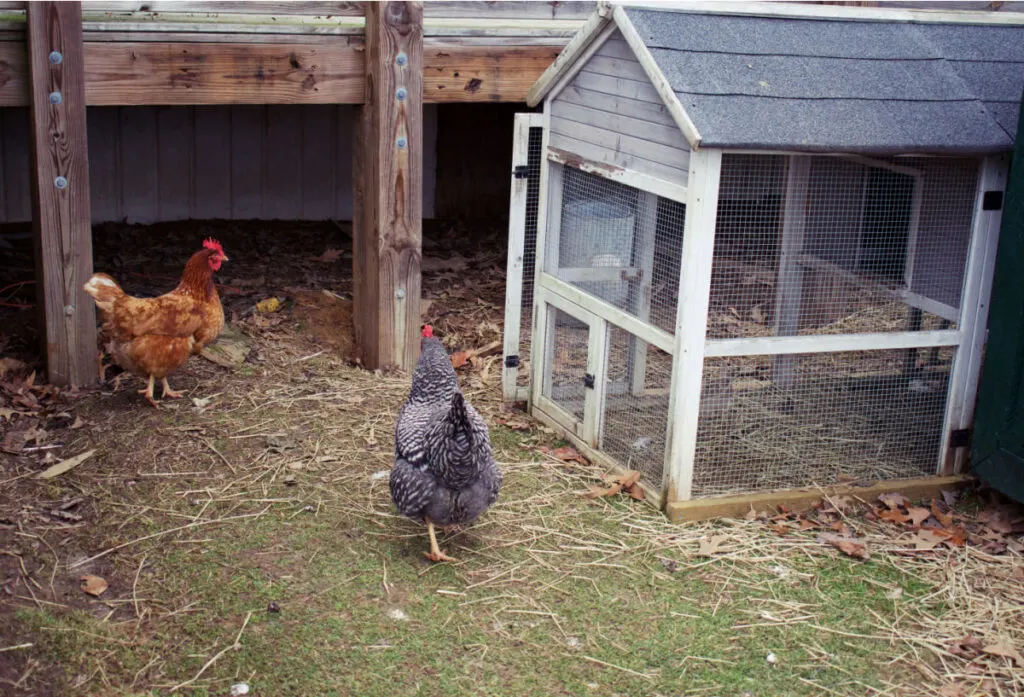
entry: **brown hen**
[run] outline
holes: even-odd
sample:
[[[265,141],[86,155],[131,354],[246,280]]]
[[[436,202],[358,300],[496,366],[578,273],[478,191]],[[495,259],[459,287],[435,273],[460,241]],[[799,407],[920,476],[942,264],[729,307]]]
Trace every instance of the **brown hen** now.
[[[103,319],[102,332],[105,339],[104,348],[123,369],[149,381],[146,389],[140,391],[154,407],[154,382],[161,378],[164,397],[176,398],[182,395],[169,387],[167,376],[182,366],[192,353],[198,353],[218,336],[224,325],[224,313],[212,276],[228,258],[217,241],[208,238],[186,264],[180,283],[174,290],[155,298],[138,298],[127,295],[110,275],[95,273],[83,287],[93,297]]]

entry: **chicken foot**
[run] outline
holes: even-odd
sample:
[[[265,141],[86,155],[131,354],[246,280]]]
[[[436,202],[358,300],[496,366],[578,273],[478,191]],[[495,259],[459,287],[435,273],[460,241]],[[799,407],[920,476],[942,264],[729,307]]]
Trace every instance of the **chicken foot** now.
[[[170,388],[166,376],[162,380],[162,393],[164,397],[173,398],[180,398],[184,395],[184,391],[176,391]]]
[[[425,555],[428,560],[435,562],[440,562],[444,561],[453,562],[457,560],[445,554],[440,548],[436,539],[435,524],[428,517],[426,521],[431,548],[430,552],[425,552]]]
[[[146,388],[137,392],[145,397],[145,398],[153,407],[158,408],[158,405],[154,398],[154,391],[155,377],[151,374],[148,379],[148,383]]]

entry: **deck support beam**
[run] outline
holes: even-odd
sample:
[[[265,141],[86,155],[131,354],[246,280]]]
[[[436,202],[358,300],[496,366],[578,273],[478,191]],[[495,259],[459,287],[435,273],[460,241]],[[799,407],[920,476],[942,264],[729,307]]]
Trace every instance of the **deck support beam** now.
[[[98,381],[96,320],[94,303],[82,288],[93,271],[86,124],[86,112],[81,3],[77,2],[40,2],[28,4],[27,18],[30,88],[32,193],[38,305],[40,310],[41,338],[50,383],[83,386]]]
[[[366,92],[355,145],[354,186],[354,307],[357,352],[364,366],[372,369],[393,365],[410,371],[418,361],[420,316],[419,305],[421,288],[420,267],[421,256],[423,123],[423,2],[390,1],[366,4]]]

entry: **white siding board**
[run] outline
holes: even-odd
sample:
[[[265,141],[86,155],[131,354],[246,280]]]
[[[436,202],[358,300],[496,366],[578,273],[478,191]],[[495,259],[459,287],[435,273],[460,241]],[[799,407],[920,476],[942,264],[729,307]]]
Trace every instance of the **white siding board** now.
[[[585,68],[590,72],[622,78],[644,83],[650,82],[646,72],[635,57],[625,58],[607,56],[602,54],[603,46],[586,64]]]
[[[645,121],[641,123],[635,118],[572,103],[558,99],[552,106],[552,116],[621,134],[630,133],[638,139],[685,151],[688,149],[684,138],[678,128],[657,123]]]
[[[596,91],[636,100],[659,104],[663,103],[655,88],[648,82],[643,82],[606,75],[591,71],[584,66],[570,84]]]
[[[159,200],[158,151],[156,107],[120,108],[119,115],[121,138],[121,194],[123,215],[129,223],[148,223],[157,219]]]
[[[194,115],[193,203],[192,208],[194,217],[201,219],[231,219],[232,186],[231,175],[232,168],[231,127],[232,114],[230,107],[200,106],[195,108]]]
[[[187,108],[177,107],[159,107],[157,113],[158,159],[156,163],[158,180],[158,199],[157,220],[176,220],[190,217],[193,189],[191,179],[194,170],[192,164],[194,135],[193,130],[193,111]]]
[[[597,163],[607,163],[623,169],[637,172],[669,182],[685,186],[688,178],[688,171],[635,157],[628,156],[622,153],[589,142],[551,131],[549,137],[549,147],[569,152],[587,160]]]
[[[559,95],[558,101],[570,104],[574,104],[600,110],[650,123],[665,125],[671,118],[668,108],[662,103],[654,103],[636,100],[582,88],[572,84]],[[680,133],[680,139],[686,145],[685,140]],[[673,123],[672,127],[677,129]]]
[[[232,106],[231,145],[232,218],[245,219],[259,218],[263,217],[263,153],[265,146],[264,140],[266,121],[266,106],[244,106]]]
[[[592,143],[612,151],[620,152],[626,156],[646,160],[677,169],[684,173],[689,160],[688,151],[666,146],[607,129],[590,126],[552,115],[550,128],[552,132]]]

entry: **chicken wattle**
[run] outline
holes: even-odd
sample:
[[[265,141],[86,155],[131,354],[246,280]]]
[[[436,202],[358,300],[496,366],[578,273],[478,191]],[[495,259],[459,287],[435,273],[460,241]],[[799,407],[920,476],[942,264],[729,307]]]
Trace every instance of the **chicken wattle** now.
[[[429,324],[423,331],[421,355],[413,377],[411,391],[399,414],[395,431],[395,463],[390,475],[390,488],[392,500],[403,515],[426,523],[431,545],[427,558],[433,561],[452,561],[439,547],[436,538],[435,525],[446,527],[472,523],[497,500],[503,478],[492,455],[488,428],[485,421],[459,391],[457,377],[449,357],[440,340],[433,336]]]

